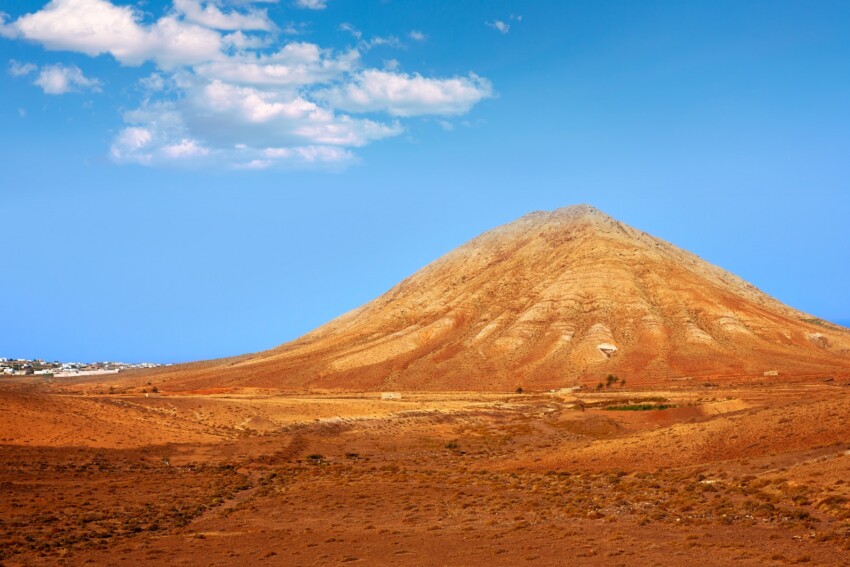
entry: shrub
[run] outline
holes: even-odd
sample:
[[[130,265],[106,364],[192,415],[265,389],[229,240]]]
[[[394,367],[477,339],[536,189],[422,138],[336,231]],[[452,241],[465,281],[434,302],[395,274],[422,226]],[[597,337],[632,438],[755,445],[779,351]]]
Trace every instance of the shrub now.
[[[676,405],[670,404],[657,404],[641,403],[639,404],[616,405],[604,407],[605,410],[618,411],[641,411],[664,410],[677,407]]]

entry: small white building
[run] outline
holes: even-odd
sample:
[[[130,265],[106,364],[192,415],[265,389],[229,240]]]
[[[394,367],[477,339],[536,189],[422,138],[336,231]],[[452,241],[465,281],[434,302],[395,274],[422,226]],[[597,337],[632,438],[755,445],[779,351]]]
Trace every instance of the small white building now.
[[[402,399],[402,396],[400,392],[382,392],[381,395],[381,400],[398,400]]]

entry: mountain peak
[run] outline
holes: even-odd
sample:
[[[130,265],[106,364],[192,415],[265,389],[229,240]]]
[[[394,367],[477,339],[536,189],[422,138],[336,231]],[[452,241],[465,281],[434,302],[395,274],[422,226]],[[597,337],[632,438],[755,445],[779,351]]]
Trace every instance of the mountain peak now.
[[[518,220],[527,219],[557,221],[562,222],[566,220],[605,219],[613,220],[608,215],[591,205],[587,204],[578,204],[559,208],[551,211],[541,210],[534,211],[525,215]]]
[[[562,216],[567,216],[575,218],[598,217],[610,218],[609,216],[595,207],[589,204],[577,204],[575,205],[567,206],[556,209],[552,213],[553,215]]]
[[[589,204],[535,212],[485,233],[423,268],[378,298],[292,342],[275,349],[181,373],[179,379],[199,387],[222,382],[260,387],[443,390],[509,390],[516,387],[555,388],[578,384],[593,385],[613,373],[635,385],[663,383],[670,379],[763,378],[765,372],[779,371],[781,375],[850,375],[850,331],[818,324],[816,320],[777,301],[736,276],[666,242],[622,224]]]

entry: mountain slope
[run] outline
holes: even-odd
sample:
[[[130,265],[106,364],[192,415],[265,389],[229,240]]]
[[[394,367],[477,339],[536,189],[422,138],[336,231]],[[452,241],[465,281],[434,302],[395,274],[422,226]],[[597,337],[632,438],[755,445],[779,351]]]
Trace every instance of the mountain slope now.
[[[461,390],[504,390],[516,387],[551,388],[581,383],[595,384],[611,372],[633,384],[723,377],[746,378],[777,370],[782,377],[847,375],[850,370],[850,330],[818,320],[784,305],[734,275],[668,243],[622,224],[586,204],[547,212],[535,212],[479,236],[417,272],[375,300],[282,347],[252,355],[173,368],[161,375],[174,387],[245,386],[305,388]]]

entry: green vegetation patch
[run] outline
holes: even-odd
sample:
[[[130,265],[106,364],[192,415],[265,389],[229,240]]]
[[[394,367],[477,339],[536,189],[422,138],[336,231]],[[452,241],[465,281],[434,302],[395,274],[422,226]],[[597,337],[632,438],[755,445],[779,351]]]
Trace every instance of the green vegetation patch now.
[[[617,405],[604,407],[603,409],[611,411],[641,411],[664,410],[678,407],[674,404],[661,404],[640,403],[636,404]]]

